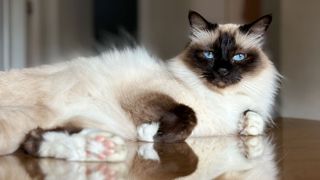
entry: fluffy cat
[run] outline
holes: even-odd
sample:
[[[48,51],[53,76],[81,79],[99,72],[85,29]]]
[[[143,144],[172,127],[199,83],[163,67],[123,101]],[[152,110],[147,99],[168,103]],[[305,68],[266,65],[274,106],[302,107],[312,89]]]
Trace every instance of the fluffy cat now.
[[[113,49],[97,57],[85,58],[80,58],[64,63],[0,73],[0,154],[8,154],[14,152],[21,144],[26,151],[37,156],[61,158],[78,161],[119,161],[125,158],[126,150],[123,139],[156,142],[176,142],[183,141],[189,137],[198,137],[235,134],[252,135],[262,134],[267,124],[271,122],[270,116],[277,88],[278,73],[272,63],[262,50],[264,35],[272,19],[270,15],[266,15],[251,23],[243,25],[210,23],[198,13],[190,10],[189,19],[191,32],[190,41],[184,50],[177,56],[167,61],[163,61],[147,53],[145,49],[139,47],[120,50]]]

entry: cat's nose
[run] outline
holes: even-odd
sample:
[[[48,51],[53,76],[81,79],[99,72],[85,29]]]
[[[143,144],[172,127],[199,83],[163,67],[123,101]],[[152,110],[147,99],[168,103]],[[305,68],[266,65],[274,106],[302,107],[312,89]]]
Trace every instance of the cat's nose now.
[[[224,76],[229,74],[229,71],[225,68],[219,68],[218,71],[219,74]]]

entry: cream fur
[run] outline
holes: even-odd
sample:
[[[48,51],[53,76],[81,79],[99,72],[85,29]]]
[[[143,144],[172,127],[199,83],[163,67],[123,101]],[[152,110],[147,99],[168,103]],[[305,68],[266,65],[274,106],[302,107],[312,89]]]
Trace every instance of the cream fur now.
[[[277,84],[278,74],[271,62],[269,61],[266,65],[265,69],[258,76],[245,78],[238,84],[227,88],[222,91],[215,92],[207,88],[198,77],[197,77],[180,61],[171,61],[170,67],[175,76],[185,81],[185,84],[189,90],[188,96],[186,92],[181,92],[181,94],[175,94],[175,97],[180,98],[182,102],[188,105],[194,109],[197,115],[198,120],[198,124],[195,129],[192,136],[205,136],[220,135],[235,134],[237,131],[237,125],[242,116],[243,112],[249,109],[253,111],[258,112],[266,123],[270,123],[273,102],[277,89]]]
[[[161,61],[147,53],[145,49],[137,47],[133,49],[118,50],[114,49],[96,57],[80,58],[68,62],[52,65],[20,70],[13,70],[9,72],[1,72],[0,77],[0,154],[7,154],[16,150],[23,139],[25,134],[36,127],[47,128],[57,127],[70,122],[84,127],[97,128],[113,133],[123,138],[131,140],[138,140],[136,127],[121,107],[119,100],[124,101],[132,96],[137,96],[147,92],[157,91],[171,96],[178,102],[188,105],[196,112],[198,123],[191,136],[194,137],[220,135],[235,134],[239,131],[237,127],[244,111],[249,109],[260,114],[265,123],[270,123],[270,116],[277,87],[278,74],[273,65],[261,51],[261,56],[264,60],[264,67],[256,76],[246,77],[239,83],[226,88],[222,91],[207,88],[194,72],[187,67],[178,56],[166,62]],[[205,32],[199,32],[197,36],[201,42],[211,36]],[[259,43],[249,39],[248,43],[243,40],[244,44],[255,44],[259,49]],[[238,25],[224,25],[223,28],[231,30]]]

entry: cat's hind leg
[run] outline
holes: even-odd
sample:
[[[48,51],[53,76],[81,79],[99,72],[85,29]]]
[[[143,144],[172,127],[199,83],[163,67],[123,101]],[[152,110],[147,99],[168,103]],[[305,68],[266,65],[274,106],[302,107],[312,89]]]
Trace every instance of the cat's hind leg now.
[[[39,126],[38,120],[41,115],[36,115],[36,114],[41,114],[40,111],[35,111],[35,108],[31,107],[26,108],[20,107],[2,107],[0,104],[0,156],[10,154],[14,152],[18,149],[26,134],[31,130]]]
[[[105,131],[95,129],[63,128],[59,128],[48,130],[39,129],[39,128],[30,132],[27,136],[22,146],[22,147],[26,152],[35,156],[42,157],[50,157],[64,159],[71,161],[100,161],[117,162],[125,160],[127,153],[127,149],[124,141],[119,137]]]

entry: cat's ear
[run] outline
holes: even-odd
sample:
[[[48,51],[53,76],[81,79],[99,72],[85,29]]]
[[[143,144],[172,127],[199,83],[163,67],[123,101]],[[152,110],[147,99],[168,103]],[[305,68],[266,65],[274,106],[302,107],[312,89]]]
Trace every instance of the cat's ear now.
[[[259,36],[263,36],[268,28],[272,21],[272,15],[270,14],[261,17],[253,22],[252,23],[243,25],[239,27],[240,31],[246,34],[254,34]]]
[[[190,10],[188,15],[189,21],[189,22],[191,29],[206,30],[214,30],[217,26],[217,24],[213,24],[209,22],[203,17],[198,13],[194,11]]]

